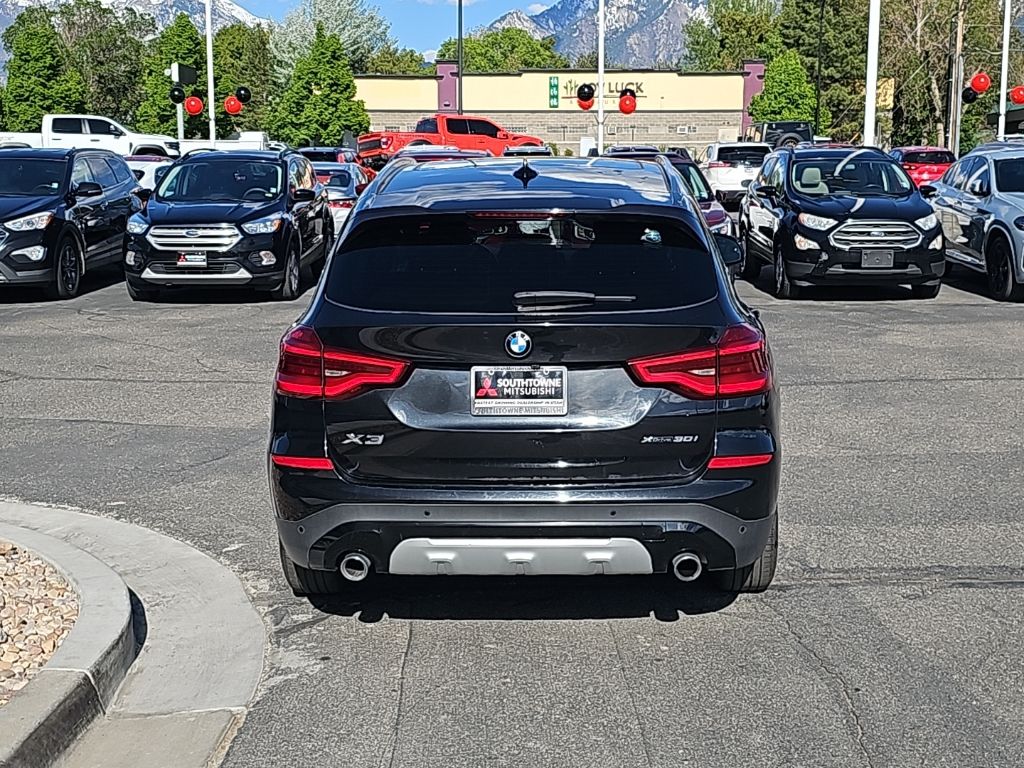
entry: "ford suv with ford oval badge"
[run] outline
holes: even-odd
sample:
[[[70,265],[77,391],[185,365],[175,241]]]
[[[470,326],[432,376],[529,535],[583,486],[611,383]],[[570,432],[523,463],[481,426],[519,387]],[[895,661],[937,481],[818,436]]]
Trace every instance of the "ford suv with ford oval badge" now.
[[[128,221],[124,250],[125,275],[129,294],[135,300],[154,300],[162,289],[245,287],[267,292],[275,299],[294,299],[301,291],[302,276],[322,267],[333,241],[334,229],[325,188],[319,184],[309,160],[296,152],[203,151],[180,160],[165,171],[153,193],[139,192],[138,210]]]

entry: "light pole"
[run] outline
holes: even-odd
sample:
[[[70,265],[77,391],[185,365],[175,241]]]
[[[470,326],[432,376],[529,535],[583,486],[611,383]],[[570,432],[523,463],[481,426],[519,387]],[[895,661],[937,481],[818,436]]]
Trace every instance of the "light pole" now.
[[[819,7],[819,18],[816,65],[815,104],[814,130],[816,136],[821,134],[820,123],[821,79],[821,63],[823,39],[823,26],[824,18],[825,0],[820,0]]]
[[[457,67],[458,71],[457,94],[457,114],[463,114],[463,79],[464,57],[464,38],[463,25],[464,23],[463,0],[458,0],[458,28],[457,51]]]
[[[1004,0],[1003,36],[1000,75],[1000,96],[997,135],[998,140],[1004,140],[1006,133],[1006,109],[1008,69],[1008,62],[1011,22],[1011,7],[1010,0]]]
[[[863,145],[868,146],[875,145],[875,134],[878,66],[880,14],[880,0],[869,0],[867,67],[865,87],[865,113],[863,135]]]
[[[207,62],[207,79],[208,83],[207,104],[209,119],[209,138],[211,143],[216,142],[216,119],[214,71],[213,52],[213,25],[212,0],[206,0],[206,40]]]
[[[599,154],[603,154],[605,133],[604,129],[605,119],[604,103],[605,87],[605,0],[598,0],[598,49],[597,53],[598,59],[598,129],[597,146]]]

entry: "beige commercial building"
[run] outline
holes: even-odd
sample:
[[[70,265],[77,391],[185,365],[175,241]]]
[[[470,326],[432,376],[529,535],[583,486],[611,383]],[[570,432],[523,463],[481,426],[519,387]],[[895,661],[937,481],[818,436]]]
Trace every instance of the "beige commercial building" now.
[[[716,140],[735,140],[746,123],[746,109],[753,94],[760,91],[763,83],[763,63],[747,62],[743,71],[681,74],[675,72],[647,70],[606,72],[605,95],[607,141],[689,147],[693,150]],[[534,135],[549,143],[575,149],[583,136],[596,136],[597,104],[588,112],[579,108],[575,93],[580,84],[597,82],[596,72],[577,70],[530,70],[512,74],[467,74],[463,84],[463,112],[489,117],[510,131]],[[420,117],[437,112],[454,112],[457,108],[457,73],[453,64],[438,62],[438,76],[388,76],[368,75],[356,77],[357,97],[364,101],[371,118],[371,130],[411,131]],[[637,93],[637,110],[629,116],[618,112],[619,92],[628,87]]]

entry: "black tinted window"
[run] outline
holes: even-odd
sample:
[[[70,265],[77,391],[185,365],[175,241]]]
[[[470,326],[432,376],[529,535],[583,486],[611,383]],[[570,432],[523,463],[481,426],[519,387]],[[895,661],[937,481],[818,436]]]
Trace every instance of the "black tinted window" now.
[[[955,157],[950,151],[909,151],[903,155],[902,162],[909,164],[947,164],[955,162]]]
[[[317,180],[321,183],[330,188],[348,188],[352,183],[352,175],[346,170],[332,170],[330,171],[317,171]]]
[[[469,120],[468,122],[472,133],[476,135],[483,135],[496,138],[498,134],[498,130],[497,126],[490,122],[485,120]]]
[[[718,147],[718,153],[717,160],[723,163],[756,166],[760,166],[770,150],[766,147]]]
[[[112,124],[106,120],[98,119],[88,119],[87,121],[90,133],[95,134],[112,135],[110,131]]]
[[[117,185],[117,179],[112,169],[103,158],[97,157],[89,157],[86,161],[96,182],[106,190]]]
[[[449,133],[463,135],[469,133],[468,121],[460,118],[447,118],[447,129]]]
[[[82,133],[82,127],[81,120],[77,118],[54,118],[52,122],[52,133],[76,134]]]
[[[436,118],[425,118],[418,122],[415,128],[415,133],[425,133],[434,134],[438,133],[438,126]]]
[[[338,162],[338,152],[331,150],[302,150],[301,154],[312,162]]]
[[[666,308],[703,302],[717,295],[717,283],[711,255],[693,234],[673,220],[645,217],[583,215],[542,220],[486,218],[458,214],[393,218],[371,221],[357,228],[332,260],[328,281],[328,298],[342,304],[376,310],[439,313],[507,313],[515,311],[514,293],[540,291],[566,291],[636,297],[631,301],[594,304],[593,311],[623,311]]]
[[[0,196],[49,196],[58,194],[63,183],[66,171],[66,160],[46,160],[26,158],[2,158],[0,162]]]
[[[117,181],[121,183],[132,180],[136,178],[131,170],[121,158],[117,157],[110,157],[106,160],[111,166]]]
[[[995,165],[996,189],[1003,192],[1024,192],[1024,158],[1012,158],[1010,159],[996,160]]]

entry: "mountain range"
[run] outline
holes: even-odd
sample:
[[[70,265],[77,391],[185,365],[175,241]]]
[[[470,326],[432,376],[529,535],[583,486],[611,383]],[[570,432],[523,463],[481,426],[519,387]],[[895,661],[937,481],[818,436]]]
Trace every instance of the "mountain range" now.
[[[611,65],[641,68],[677,62],[683,52],[682,26],[693,14],[704,12],[704,0],[606,0],[606,61]],[[596,26],[597,0],[559,0],[551,5],[532,13],[515,10],[505,14],[490,24],[486,29],[520,28],[537,38],[552,36],[556,39],[556,50],[570,58],[596,51],[597,31]]]
[[[201,30],[205,27],[205,0],[100,0],[103,5],[119,10],[129,7],[155,18],[158,27],[166,26],[180,13],[187,13]],[[217,28],[238,22],[254,25],[264,21],[231,0],[214,0],[213,8],[214,24]],[[58,0],[0,0],[0,29],[5,28],[14,20],[21,11],[30,6],[55,6],[60,4]]]

